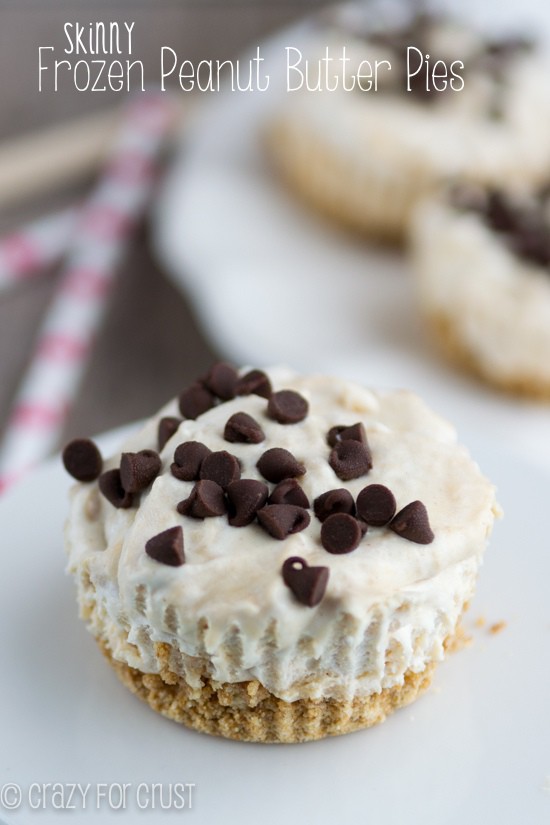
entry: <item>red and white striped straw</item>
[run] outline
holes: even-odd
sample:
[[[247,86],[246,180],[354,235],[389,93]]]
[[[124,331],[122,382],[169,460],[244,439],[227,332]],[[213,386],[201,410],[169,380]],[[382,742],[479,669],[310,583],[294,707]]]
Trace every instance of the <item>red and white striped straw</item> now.
[[[18,230],[9,233],[0,239],[0,293],[43,272],[51,265],[61,258],[68,246],[71,233],[73,229],[77,212],[75,208],[69,208],[35,220]]]
[[[0,449],[0,493],[15,482],[24,472],[49,454],[56,445],[61,429],[76,393],[92,343],[105,311],[107,294],[111,286],[119,261],[137,220],[144,209],[151,192],[158,153],[173,124],[177,111],[172,99],[157,93],[149,93],[131,101],[99,184],[84,204],[76,222],[65,268],[57,291],[40,329],[34,354],[17,396]]]

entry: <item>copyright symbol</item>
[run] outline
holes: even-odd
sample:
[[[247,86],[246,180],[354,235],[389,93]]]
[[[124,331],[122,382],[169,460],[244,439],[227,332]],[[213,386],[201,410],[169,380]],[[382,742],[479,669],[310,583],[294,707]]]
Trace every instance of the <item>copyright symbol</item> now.
[[[20,807],[22,795],[20,786],[14,783],[6,783],[0,789],[0,805],[7,810],[14,810]]]

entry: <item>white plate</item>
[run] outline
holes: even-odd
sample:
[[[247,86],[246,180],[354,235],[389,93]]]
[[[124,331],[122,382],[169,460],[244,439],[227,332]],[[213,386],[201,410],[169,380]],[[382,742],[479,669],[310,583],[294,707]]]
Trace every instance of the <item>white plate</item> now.
[[[475,431],[497,436],[550,469],[549,408],[508,398],[449,368],[432,349],[417,312],[410,276],[405,261],[397,255],[374,250],[366,243],[339,231],[301,206],[274,177],[261,147],[261,134],[267,120],[284,95],[284,57],[286,44],[303,48],[309,33],[308,25],[298,25],[260,46],[272,82],[267,92],[212,94],[193,132],[187,136],[160,198],[156,212],[155,231],[157,251],[176,284],[191,298],[207,332],[223,354],[238,363],[261,365],[285,363],[304,371],[317,370],[344,375],[369,385],[413,387],[437,409],[451,417],[463,432]],[[549,32],[550,8],[538,0],[515,0],[506,4],[470,2],[466,4],[495,33],[498,7],[498,27],[508,28],[519,19],[523,28]]]
[[[497,482],[506,520],[497,525],[466,626],[472,632],[475,617],[484,614],[489,622],[504,620],[508,625],[498,636],[477,628],[472,646],[450,657],[437,671],[432,689],[415,704],[398,712],[378,728],[315,743],[290,746],[251,745],[212,738],[189,731],[155,714],[120,684],[77,617],[73,582],[63,574],[62,530],[69,482],[58,461],[44,465],[0,501],[3,546],[0,582],[1,671],[0,684],[1,729],[0,792],[5,783],[18,783],[24,798],[18,811],[0,810],[0,819],[12,823],[60,822],[58,810],[30,810],[28,794],[32,783],[92,783],[88,810],[77,804],[66,821],[147,822],[184,821],[205,825],[260,822],[264,825],[368,822],[377,825],[473,825],[550,822],[550,795],[543,787],[550,777],[550,716],[548,706],[550,603],[547,596],[550,573],[546,517],[549,476],[505,453],[494,453],[479,444],[474,452],[485,472]],[[191,810],[135,810],[139,783],[161,783],[167,804],[170,783],[195,783]],[[129,783],[126,810],[112,812],[104,802],[96,809],[95,783]],[[30,801],[39,802],[42,792],[33,788]],[[116,786],[111,799],[118,805]]]

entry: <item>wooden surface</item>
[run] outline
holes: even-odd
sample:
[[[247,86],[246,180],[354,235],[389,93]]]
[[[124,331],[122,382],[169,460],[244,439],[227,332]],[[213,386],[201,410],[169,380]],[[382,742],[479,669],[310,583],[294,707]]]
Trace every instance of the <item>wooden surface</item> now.
[[[254,44],[271,31],[302,15],[314,2],[230,2],[155,2],[151,1],[106,3],[99,0],[3,0],[0,10],[0,140],[17,137],[121,101],[119,96],[89,93],[39,94],[37,90],[36,51],[38,45],[58,44],[65,20],[136,20],[140,58],[152,61],[163,44],[195,60],[210,56],[224,58],[234,56],[245,45]],[[62,442],[75,435],[90,435],[151,413],[223,353],[215,353],[198,327],[189,306],[164,277],[150,252],[147,227],[145,223],[122,265],[110,301],[108,313],[89,362],[79,394],[62,435]],[[32,350],[35,332],[55,286],[57,271],[53,271],[0,296],[0,432],[5,425],[11,402]],[[30,217],[46,213],[86,192],[91,182],[87,180],[71,191],[53,193],[37,202],[27,200],[0,210],[0,232],[19,225]]]

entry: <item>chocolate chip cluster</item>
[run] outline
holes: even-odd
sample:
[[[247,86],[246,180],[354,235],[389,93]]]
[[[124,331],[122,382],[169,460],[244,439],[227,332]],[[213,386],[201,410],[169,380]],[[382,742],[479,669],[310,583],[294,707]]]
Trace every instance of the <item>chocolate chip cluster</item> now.
[[[64,465],[68,472],[76,479],[83,482],[90,482],[97,479],[100,490],[106,499],[116,508],[130,508],[136,503],[135,495],[145,490],[153,481],[161,470],[161,458],[155,450],[143,450],[136,453],[122,453],[119,467],[102,473],[103,460],[97,447],[91,440],[82,438],[71,441],[65,448],[62,455]]]
[[[242,528],[255,522],[274,539],[281,540],[308,527],[311,521],[310,509],[321,523],[321,544],[330,554],[345,554],[354,551],[370,527],[387,527],[405,539],[422,544],[430,543],[434,537],[424,505],[419,501],[410,502],[398,512],[394,496],[388,487],[373,483],[362,489],[355,500],[347,488],[335,488],[322,493],[311,504],[298,480],[306,474],[308,468],[288,450],[278,447],[266,449],[255,464],[264,481],[241,477],[242,467],[237,457],[227,450],[212,451],[203,442],[187,441],[176,446],[169,471],[177,480],[194,483],[189,495],[177,504],[177,513],[198,520],[225,516],[230,527]],[[182,418],[163,417],[158,424],[158,447],[161,451],[184,418],[195,419],[214,406],[239,396],[255,394],[266,399],[266,416],[283,426],[291,426],[305,419],[309,411],[308,401],[292,389],[273,392],[268,376],[256,369],[240,377],[233,366],[220,362],[206,376],[183,391],[178,400]],[[102,458],[95,444],[87,439],[77,439],[65,447],[63,459],[66,468],[77,480],[89,482],[98,479],[99,490],[113,506],[121,509],[139,505],[138,495],[150,486],[161,470],[161,460],[158,452],[149,449],[121,455],[119,467],[102,473]],[[327,461],[339,479],[347,481],[367,475],[374,463],[363,423],[331,427],[326,436],[328,448]],[[304,559],[292,556],[282,565],[283,580],[301,604],[313,607],[320,602],[325,592],[329,575],[328,567],[310,567]],[[153,560],[171,566],[181,566],[185,561],[183,526],[177,525],[154,536],[146,543],[145,551]],[[246,412],[235,412],[225,422],[224,439],[230,444],[260,444],[266,439],[261,424]]]
[[[309,502],[306,495],[295,479],[306,474],[306,467],[288,450],[276,447],[265,450],[255,465],[265,481],[241,477],[241,465],[237,457],[227,450],[211,451],[204,443],[190,440],[177,446],[170,472],[178,479],[195,482],[189,496],[176,506],[181,515],[199,519],[227,515],[229,526],[244,527],[255,521],[272,537],[280,540],[307,527],[310,523]],[[267,416],[284,426],[295,424],[303,420],[308,414],[308,402],[293,390],[271,391],[267,377],[251,389],[257,394],[258,385],[262,388],[262,397],[269,390],[266,409]],[[237,412],[229,417],[224,428],[224,438],[228,443],[259,444],[265,440],[265,435],[259,423],[247,413]],[[271,492],[266,481],[275,485]]]
[[[421,544],[430,544],[434,538],[425,506],[419,501],[410,502],[396,514],[396,501],[391,491],[383,485],[371,484],[361,490],[355,501],[347,489],[339,489],[328,491],[315,500],[314,505],[316,515],[322,522],[321,539],[324,549],[333,554],[344,554],[353,551],[358,545],[370,526],[387,527],[403,538]]]

